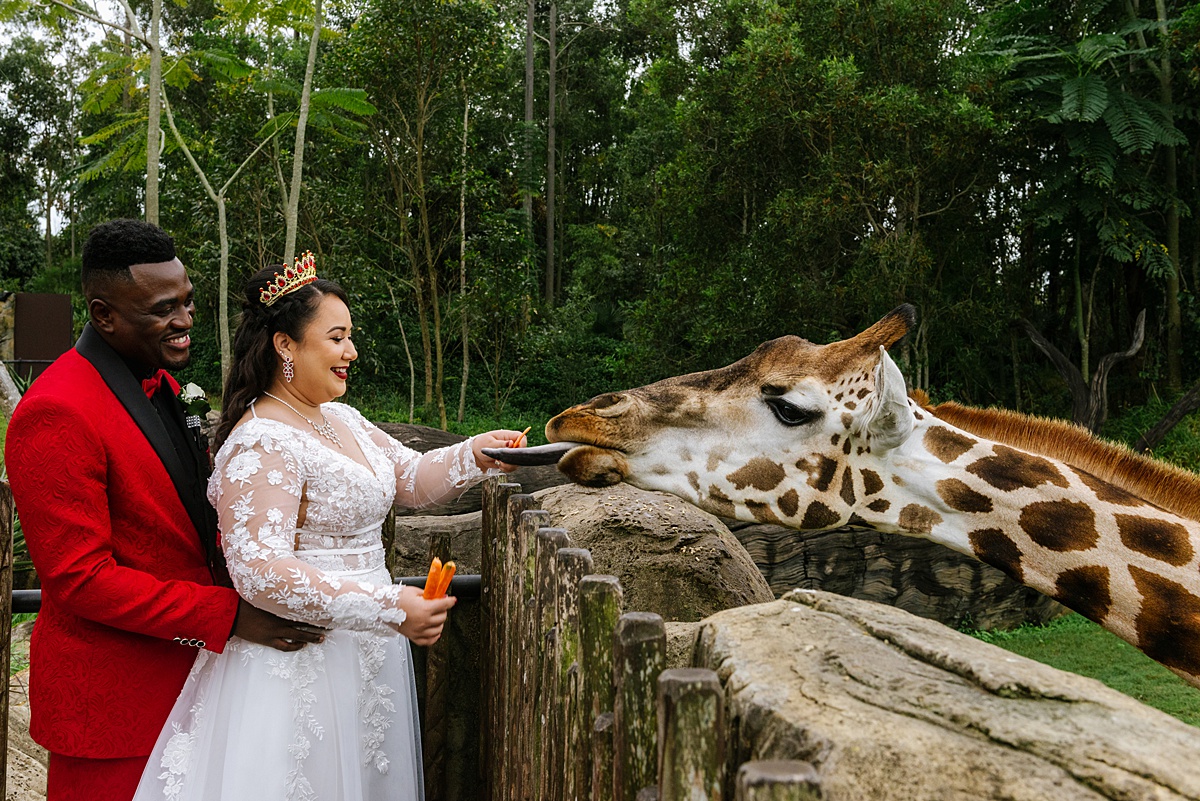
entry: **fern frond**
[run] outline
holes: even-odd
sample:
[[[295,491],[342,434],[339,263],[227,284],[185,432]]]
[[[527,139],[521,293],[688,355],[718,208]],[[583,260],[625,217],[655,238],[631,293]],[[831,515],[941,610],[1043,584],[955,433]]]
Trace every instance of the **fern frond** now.
[[[1100,77],[1093,75],[1085,75],[1064,80],[1062,89],[1063,99],[1059,115],[1062,120],[1093,122],[1101,118],[1109,104],[1109,93],[1104,81]]]
[[[312,108],[325,110],[336,109],[359,116],[370,116],[377,111],[376,107],[368,101],[366,91],[362,89],[342,88],[331,88],[312,91],[311,102]]]

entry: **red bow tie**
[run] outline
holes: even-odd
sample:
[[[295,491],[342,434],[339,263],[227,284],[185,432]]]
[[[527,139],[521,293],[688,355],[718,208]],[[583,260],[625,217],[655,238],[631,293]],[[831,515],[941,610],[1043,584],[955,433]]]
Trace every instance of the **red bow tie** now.
[[[159,369],[154,375],[149,378],[142,380],[142,387],[148,399],[153,398],[154,394],[158,391],[164,382],[176,396],[180,393],[180,386],[176,380],[164,369]]]

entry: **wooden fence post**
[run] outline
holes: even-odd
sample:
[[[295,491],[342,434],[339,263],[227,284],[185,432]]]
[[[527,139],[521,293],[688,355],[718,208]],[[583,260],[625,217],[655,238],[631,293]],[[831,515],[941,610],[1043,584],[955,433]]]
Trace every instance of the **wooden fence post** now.
[[[724,698],[719,678],[713,670],[694,668],[666,669],[658,676],[658,801],[722,801],[725,757]]]
[[[595,742],[592,746],[593,762],[589,769],[582,773],[582,783],[578,793],[579,798],[595,801],[612,801],[611,754],[611,714],[613,707],[613,631],[620,616],[623,597],[623,592],[618,579],[608,575],[587,575],[579,584],[580,608],[581,663],[583,674],[582,708],[586,731],[592,731],[594,736],[604,731],[605,747],[598,750]],[[606,714],[610,717],[603,730],[597,728],[597,717]],[[598,770],[594,758],[606,759],[604,766]],[[600,786],[596,787],[598,777]]]
[[[504,763],[504,754],[500,747],[505,731],[505,722],[502,718],[507,677],[504,671],[507,648],[502,627],[505,611],[504,581],[505,551],[507,547],[507,519],[508,497],[520,491],[520,485],[489,479],[484,484],[482,511],[481,586],[481,628],[483,633],[481,671],[484,693],[482,724],[480,728],[480,766],[485,800],[503,801],[503,785],[498,783],[499,769]]]
[[[559,549],[556,558],[558,574],[556,616],[557,637],[558,705],[559,716],[557,740],[564,758],[560,760],[562,787],[559,797],[567,801],[577,801],[583,780],[581,774],[590,761],[585,713],[582,704],[582,681],[579,593],[581,579],[593,569],[593,560],[589,551],[577,548]]]
[[[445,795],[446,777],[446,746],[448,718],[450,644],[447,630],[436,643],[426,648],[425,693],[425,733],[422,750],[424,765],[425,801],[443,801]],[[452,559],[450,534],[439,534],[430,539],[428,555],[430,559],[436,557],[445,562]]]
[[[592,768],[590,801],[613,801],[613,713],[605,712],[594,718],[592,733]]]
[[[0,481],[0,640],[3,644],[3,655],[0,659],[0,667],[3,671],[3,683],[0,689],[0,798],[7,798],[7,766],[10,694],[11,646],[12,613],[14,508],[11,490],[7,481]]]
[[[557,595],[557,551],[571,546],[566,530],[558,528],[542,528],[537,531],[536,554],[537,575],[536,586],[539,644],[535,659],[539,676],[536,699],[538,724],[533,733],[534,755],[533,765],[537,781],[535,801],[552,801],[554,766],[559,764],[556,752],[556,739],[553,735],[552,727],[555,717],[557,676],[554,659],[557,637],[555,622]]]
[[[759,761],[743,763],[739,768],[736,785],[736,801],[819,801],[822,797],[819,779],[812,764],[801,761]]]
[[[666,653],[665,624],[659,615],[645,612],[632,612],[621,615],[614,633],[613,683],[615,687],[613,749],[613,792],[615,801],[635,801],[640,790],[657,785],[656,774],[657,764],[656,682],[665,665]]]
[[[535,503],[532,495],[522,494],[518,491],[508,496],[504,528],[502,532],[503,571],[498,581],[499,590],[495,599],[499,612],[500,640],[503,644],[497,655],[502,662],[504,679],[500,689],[502,700],[498,711],[501,716],[496,722],[495,731],[501,731],[496,747],[493,774],[497,779],[501,791],[493,797],[506,801],[516,801],[515,791],[521,764],[515,760],[521,735],[516,727],[519,720],[519,698],[520,676],[517,665],[519,642],[521,605],[519,559],[520,518],[523,512],[532,508]]]
[[[516,731],[513,756],[514,768],[511,773],[512,801],[527,801],[533,797],[537,776],[533,771],[534,747],[532,739],[536,726],[536,712],[537,684],[540,679],[537,651],[541,641],[540,612],[537,607],[536,580],[537,573],[536,550],[538,530],[546,525],[549,519],[548,513],[541,510],[525,510],[519,515],[514,576],[516,582],[515,595],[517,619],[513,634],[516,642],[516,685],[517,717],[512,721]]]

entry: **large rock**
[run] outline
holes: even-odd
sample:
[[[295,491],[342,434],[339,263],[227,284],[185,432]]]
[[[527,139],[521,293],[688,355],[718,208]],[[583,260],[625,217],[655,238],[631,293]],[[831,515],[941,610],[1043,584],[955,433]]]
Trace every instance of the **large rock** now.
[[[671,621],[696,621],[722,609],[768,601],[774,597],[760,571],[720,520],[675,497],[621,484],[603,489],[586,489],[573,486],[555,487],[535,493],[539,507],[548,511],[552,525],[567,529],[574,545],[592,553],[596,573],[616,575],[624,591],[624,609],[654,612]]]
[[[624,484],[595,491],[566,484],[534,493],[537,508],[547,510],[552,526],[566,528],[575,547],[587,548],[593,556],[595,573],[617,575],[623,588],[625,609],[654,612],[671,621],[696,621],[724,608],[768,601],[774,597],[761,573],[726,527],[718,519],[668,494],[646,492]],[[393,548],[395,575],[423,575],[428,568],[430,538],[448,536],[453,557],[461,573],[479,573],[481,555],[481,512],[449,516],[414,516],[398,518]]]
[[[895,608],[819,592],[800,591],[775,602],[724,611],[701,623],[695,646],[695,665],[718,671],[730,704],[731,758],[737,763],[752,759],[800,759],[813,763],[820,778],[824,801],[887,799],[894,801],[1067,801],[1200,799],[1200,730],[1141,704],[1096,682],[1036,663]]]
[[[776,525],[725,521],[767,579],[776,597],[792,589],[822,590],[850,597],[888,604],[955,628],[1010,629],[1025,623],[1042,624],[1065,613],[1065,607],[1036,591],[1017,583],[997,569],[931,541],[851,527],[832,530],[803,532]]]

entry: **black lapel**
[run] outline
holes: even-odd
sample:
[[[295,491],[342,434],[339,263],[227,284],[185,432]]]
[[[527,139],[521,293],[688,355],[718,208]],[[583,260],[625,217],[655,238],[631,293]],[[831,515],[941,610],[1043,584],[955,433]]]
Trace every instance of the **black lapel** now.
[[[76,351],[91,363],[146,437],[166,469],[187,512],[197,531],[202,537],[208,527],[206,511],[199,506],[188,475],[160,416],[146,396],[141,384],[126,364],[92,327],[89,322],[85,327],[75,346]]]

